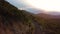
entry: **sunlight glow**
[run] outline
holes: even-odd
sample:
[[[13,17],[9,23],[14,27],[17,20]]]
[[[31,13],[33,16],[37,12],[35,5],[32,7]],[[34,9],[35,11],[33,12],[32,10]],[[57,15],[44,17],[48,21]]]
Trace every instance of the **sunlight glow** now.
[[[49,11],[56,11],[60,12],[60,0],[23,0],[25,3],[35,8],[44,10]]]

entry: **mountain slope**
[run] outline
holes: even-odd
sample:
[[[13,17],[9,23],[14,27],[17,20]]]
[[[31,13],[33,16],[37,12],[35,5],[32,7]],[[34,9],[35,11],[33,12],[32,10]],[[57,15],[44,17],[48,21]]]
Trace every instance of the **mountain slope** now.
[[[43,15],[42,14],[39,17],[38,15],[27,12],[25,10],[18,10],[19,9],[4,0],[0,0],[0,34],[60,34],[60,19],[56,19],[54,18],[55,19],[51,18],[49,16],[53,17],[51,15],[43,14]],[[46,17],[48,17],[47,19]],[[47,16],[46,16],[47,15]],[[45,16],[46,16],[46,17]],[[37,32],[36,32],[37,31]]]
[[[38,15],[38,16],[43,18],[48,19],[46,18],[50,19],[53,18],[51,19],[56,19],[60,18],[60,15],[55,15],[51,14],[41,13],[40,13],[36,15]]]
[[[39,18],[36,18],[38,22],[39,22],[42,27],[43,34],[60,34],[60,20],[59,15],[53,15],[41,13],[36,15],[38,16],[37,17]]]
[[[32,17],[33,17],[30,13],[23,10],[19,10],[14,6],[4,0],[0,0],[0,34],[33,34],[33,30],[34,26],[32,23]],[[31,31],[31,29],[32,29],[32,30]]]

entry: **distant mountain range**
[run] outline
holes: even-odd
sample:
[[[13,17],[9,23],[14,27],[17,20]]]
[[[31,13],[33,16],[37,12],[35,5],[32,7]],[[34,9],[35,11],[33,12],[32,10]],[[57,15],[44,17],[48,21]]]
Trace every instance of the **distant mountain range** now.
[[[56,15],[60,15],[60,12],[55,11],[57,12],[51,11],[53,12],[47,12],[47,14]]]
[[[30,12],[35,14],[41,17],[48,18],[60,18],[60,12],[54,11],[49,12],[51,11],[47,12],[43,11],[45,10],[40,10],[33,8],[28,8],[27,12],[28,11],[30,11]]]
[[[27,11],[35,14],[42,13],[43,13],[43,10],[41,10],[34,8],[28,8],[24,10],[28,10]]]
[[[48,11],[47,12],[45,11],[40,9],[32,8],[27,8],[26,10],[30,12],[35,14],[44,13],[54,15],[60,15],[60,12],[56,11],[50,11],[52,12]]]
[[[48,19],[53,18],[60,18],[60,14],[58,12],[58,16],[56,12],[56,16],[55,13],[49,13],[51,14],[47,13],[49,14],[45,13],[40,13],[38,14],[37,15],[44,18],[50,18]]]

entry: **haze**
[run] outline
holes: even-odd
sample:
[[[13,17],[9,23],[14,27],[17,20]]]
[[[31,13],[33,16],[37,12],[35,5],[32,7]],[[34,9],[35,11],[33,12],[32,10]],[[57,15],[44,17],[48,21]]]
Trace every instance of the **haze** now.
[[[21,7],[22,8],[24,9],[33,8],[45,10],[45,12],[52,12],[50,11],[55,12],[53,11],[58,12],[60,12],[60,0],[14,0],[14,2],[12,3],[18,2],[14,5],[16,5],[20,3],[20,7],[18,5],[17,7],[20,8]],[[8,0],[8,1],[12,2],[9,0]],[[22,3],[22,4],[21,5],[21,3]]]

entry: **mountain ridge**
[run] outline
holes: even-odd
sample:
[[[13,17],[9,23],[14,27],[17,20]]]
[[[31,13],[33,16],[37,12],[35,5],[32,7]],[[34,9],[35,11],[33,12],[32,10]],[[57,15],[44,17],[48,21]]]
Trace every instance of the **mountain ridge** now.
[[[47,18],[53,18],[51,19],[56,18],[60,18],[60,15],[55,15],[44,13],[41,13],[37,14],[37,15],[44,18],[46,17]]]
[[[34,26],[32,23],[32,17],[33,17],[30,13],[25,11],[26,10],[18,10],[18,8],[16,8],[16,7],[12,5],[8,2],[4,0],[0,0],[0,24],[1,28],[0,26],[1,31],[0,29],[0,34],[33,34]],[[28,16],[28,14],[29,14],[29,15]],[[32,30],[31,31],[31,29],[32,29]]]

